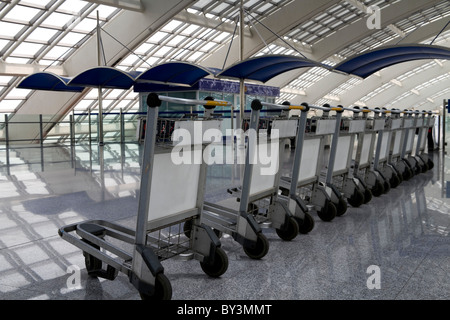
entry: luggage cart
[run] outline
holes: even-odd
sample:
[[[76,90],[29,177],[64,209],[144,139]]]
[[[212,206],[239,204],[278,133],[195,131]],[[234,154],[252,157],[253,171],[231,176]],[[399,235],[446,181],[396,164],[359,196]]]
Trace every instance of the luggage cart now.
[[[404,179],[403,172],[408,169],[404,167],[404,164],[399,157],[404,138],[402,120],[400,117],[401,111],[396,109],[388,110],[382,108],[381,117],[385,119],[385,125],[383,129],[378,131],[377,143],[373,167],[378,177],[377,182],[373,190],[373,194],[385,194],[389,192],[392,186],[398,186]],[[393,161],[396,157],[397,154],[399,162]]]
[[[164,269],[161,262],[174,257],[193,258],[199,260],[203,272],[212,277],[220,277],[228,269],[228,259],[217,236],[212,229],[203,223],[203,214],[202,209],[207,167],[201,155],[207,143],[200,139],[179,139],[183,131],[191,134],[199,127],[204,131],[209,128],[216,128],[220,130],[221,121],[211,117],[211,109],[218,105],[224,106],[229,104],[219,101],[208,101],[172,98],[150,93],[148,97],[147,129],[145,134],[141,181],[136,226],[135,230],[110,222],[101,220],[92,220],[61,227],[58,232],[62,238],[82,250],[89,275],[114,280],[120,271],[127,275],[130,281],[137,289],[142,299],[171,299],[172,289],[169,279],[164,275]],[[206,109],[204,119],[186,117],[183,119],[158,119],[158,111],[162,101],[204,105]],[[184,156],[195,156],[200,154],[200,162],[194,161],[180,165],[176,164],[171,157],[174,149],[181,146]]]
[[[371,199],[373,195],[363,180],[354,175],[351,169],[353,152],[357,135],[365,131],[366,120],[360,117],[361,110],[357,107],[353,108],[343,108],[341,109],[353,112],[353,117],[348,117],[342,118],[340,112],[338,114],[335,132],[332,140],[328,165],[326,172],[326,185],[335,187],[352,207],[359,207],[363,204],[368,203]]]
[[[303,212],[315,211],[320,219],[328,222],[333,220],[337,216],[344,214],[347,209],[347,204],[338,190],[332,186],[323,185],[320,181],[320,177],[325,159],[324,155],[325,151],[326,140],[335,133],[337,118],[329,115],[329,111],[341,111],[341,108],[332,108],[327,105],[322,107],[318,106],[309,106],[306,102],[301,105],[306,108],[301,110],[299,124],[299,129],[297,133],[294,160],[294,166],[292,172],[292,177],[288,176],[281,177],[280,188],[282,195],[293,199],[301,199],[306,205],[306,209],[300,200],[296,209],[301,208]],[[322,110],[323,116],[307,118],[307,111],[311,109]]]
[[[415,111],[410,115],[414,120],[411,128],[408,133],[408,139],[404,154],[404,159],[408,164],[417,174],[426,172],[428,169],[428,163],[423,160],[419,155],[418,157],[419,152],[424,150],[426,141],[426,133],[428,129],[428,118],[425,111]],[[415,117],[412,117],[413,113]]]
[[[216,203],[205,202],[203,208],[205,215],[205,223],[221,233],[231,235],[233,239],[242,245],[245,253],[252,259],[261,259],[266,255],[269,249],[269,243],[266,237],[262,232],[262,228],[274,228],[281,239],[289,241],[295,238],[299,232],[299,226],[292,214],[284,203],[277,200],[280,171],[278,168],[282,154],[281,150],[285,146],[281,143],[275,146],[271,143],[274,138],[274,129],[278,129],[279,134],[277,138],[281,139],[294,136],[297,128],[297,121],[282,118],[278,119],[272,119],[268,122],[260,121],[260,112],[262,105],[260,101],[256,99],[251,102],[250,122],[246,133],[245,160],[242,179],[240,187],[228,189],[232,197]],[[277,172],[263,174],[264,165],[257,158],[257,150],[261,148],[270,148],[271,158],[276,161]],[[268,135],[264,135],[264,132],[258,131],[259,125],[266,125]],[[266,141],[261,137],[267,137]]]
[[[427,136],[429,129],[433,127],[435,122],[435,116],[433,112],[422,110],[424,120],[423,121],[423,126],[419,128],[417,144],[415,152],[415,156],[420,159],[424,166],[429,170],[433,169],[434,165],[432,160],[425,151],[426,147],[427,140]]]
[[[386,112],[378,108],[372,109],[365,107],[362,110],[364,119],[366,120],[365,130],[358,134],[356,152],[354,156],[354,167],[353,174],[365,183],[372,196],[379,197],[384,193],[384,179],[380,174],[377,169],[373,167],[374,159],[379,157],[381,146],[377,151],[377,157],[375,154],[375,150],[378,145],[377,142],[383,142],[383,133],[386,122]],[[374,116],[369,118],[369,113],[374,112]]]

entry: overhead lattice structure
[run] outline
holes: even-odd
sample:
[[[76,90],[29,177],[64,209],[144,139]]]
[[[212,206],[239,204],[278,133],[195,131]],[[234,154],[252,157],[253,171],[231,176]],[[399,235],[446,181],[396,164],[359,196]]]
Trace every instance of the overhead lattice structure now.
[[[127,72],[134,71],[143,72],[154,66],[170,61],[191,62],[207,68],[223,69],[239,62],[238,19],[241,0],[212,1],[208,0],[191,1],[185,0],[102,0],[95,1],[67,0],[12,0],[0,2],[0,114],[53,114],[55,119],[63,119],[71,110],[92,111],[97,108],[98,92],[94,90],[58,93],[48,100],[48,93],[32,90],[16,89],[17,84],[27,75],[41,71],[48,71],[62,77],[73,76],[98,65],[96,32],[98,15],[101,29],[102,63],[109,67],[115,67]],[[244,59],[268,54],[298,56],[334,67],[352,56],[384,46],[399,44],[432,44],[449,47],[450,28],[444,29],[450,18],[450,2],[446,0],[399,0],[393,1],[359,0],[311,1],[275,0],[245,0],[244,5]],[[319,67],[287,71],[266,83],[281,88],[280,102],[284,101],[368,106],[374,107],[435,109],[441,107],[443,98],[448,98],[448,82],[450,62],[443,60],[422,60],[403,63],[383,69],[364,79],[335,72]],[[105,112],[120,108],[124,111],[136,110],[138,106],[138,94],[131,89],[103,89],[103,108]],[[372,29],[368,23],[375,18],[379,16],[379,24]]]

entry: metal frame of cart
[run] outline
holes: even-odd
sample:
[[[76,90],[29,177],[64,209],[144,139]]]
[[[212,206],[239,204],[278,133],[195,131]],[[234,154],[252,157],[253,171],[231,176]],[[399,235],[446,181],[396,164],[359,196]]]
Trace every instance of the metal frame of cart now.
[[[219,105],[224,106],[229,104],[221,101],[207,101],[166,97],[151,93],[148,97],[147,129],[145,133],[145,139],[136,228],[133,230],[104,220],[92,220],[61,227],[59,233],[61,237],[82,250],[89,275],[114,280],[117,276],[119,271],[126,274],[143,299],[171,299],[172,289],[169,279],[165,275],[161,261],[175,257],[194,258],[199,261],[203,272],[212,277],[220,277],[228,269],[228,259],[217,236],[211,228],[203,223],[203,214],[202,210],[207,166],[204,161],[178,165],[171,161],[171,152],[175,145],[162,140],[173,140],[175,135],[161,135],[161,126],[158,122],[158,108],[163,100],[183,104],[192,104],[204,105],[206,110],[204,119],[174,119],[172,123],[176,129],[192,130],[196,121],[201,121],[202,129],[220,127],[220,120],[211,118],[211,109]],[[207,142],[201,141],[186,144],[188,152],[202,152]]]

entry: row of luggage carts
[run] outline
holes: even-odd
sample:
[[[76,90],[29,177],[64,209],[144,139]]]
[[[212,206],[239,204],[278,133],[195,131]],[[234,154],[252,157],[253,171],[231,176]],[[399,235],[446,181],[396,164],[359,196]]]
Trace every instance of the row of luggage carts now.
[[[429,128],[434,125],[434,115],[428,112],[322,106],[265,103],[255,99],[251,104],[251,112],[242,122],[241,150],[245,159],[239,185],[227,189],[228,197],[224,200],[214,203],[204,200],[208,165],[202,155],[212,140],[218,142],[221,136],[204,135],[205,131],[220,133],[223,119],[221,114],[213,113],[216,106],[228,107],[229,103],[212,99],[198,100],[174,98],[151,93],[146,101],[148,106],[136,227],[132,229],[104,220],[89,220],[61,227],[58,232],[62,238],[82,250],[88,275],[114,280],[120,272],[126,274],[143,299],[171,299],[172,287],[161,262],[175,257],[198,260],[202,270],[210,277],[221,277],[228,268],[228,255],[221,247],[220,237],[225,233],[241,245],[248,258],[261,259],[269,252],[269,241],[261,230],[271,227],[282,240],[291,241],[300,234],[307,234],[314,229],[314,215],[327,222],[345,214],[348,206],[358,207],[398,186],[403,181],[432,168],[433,162],[425,152],[426,136]],[[203,115],[191,115],[175,118],[159,117],[159,111],[162,101],[174,102],[184,105],[200,105],[206,107]],[[268,149],[277,169],[267,174],[266,165],[257,159],[257,150]],[[173,152],[182,150],[182,159],[192,159],[181,163],[173,160]],[[291,154],[292,166],[288,171],[279,169]],[[262,108],[278,111],[275,116],[262,116]],[[309,110],[321,110],[322,116],[308,117]],[[287,141],[294,152],[285,152]],[[202,138],[186,139],[187,136],[198,137],[199,129]],[[343,117],[345,111],[352,115]],[[291,116],[293,110],[297,115]]]

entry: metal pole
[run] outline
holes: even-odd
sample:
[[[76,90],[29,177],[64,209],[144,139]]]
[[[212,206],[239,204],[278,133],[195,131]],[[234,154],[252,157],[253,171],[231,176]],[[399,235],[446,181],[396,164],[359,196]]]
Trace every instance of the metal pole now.
[[[9,115],[5,114],[5,134],[6,152],[6,161],[8,173],[9,174],[10,163],[9,150],[9,129],[8,116]]]
[[[240,25],[239,40],[240,40],[239,53],[239,61],[243,61],[244,57],[244,0],[241,0],[240,5],[240,17],[239,21]],[[245,104],[245,88],[244,79],[240,79],[240,128],[242,128],[242,123],[244,118]]]
[[[98,142],[99,146],[104,144],[103,139],[103,111],[102,94],[102,90],[101,85],[98,89],[98,110],[99,108],[98,117]],[[97,48],[98,62],[98,66],[101,66],[101,49],[100,32],[99,13],[97,10]]]
[[[43,146],[43,118],[41,113],[39,116],[39,124],[40,140],[40,145]]]
[[[446,105],[447,101],[445,100],[444,99],[443,105],[443,109],[442,124],[442,128],[443,142],[442,146],[443,154],[444,154],[447,152],[445,151],[446,147]]]
[[[123,144],[124,142],[124,119],[123,110],[124,109],[120,108],[120,119],[119,117],[120,125],[120,143]]]

